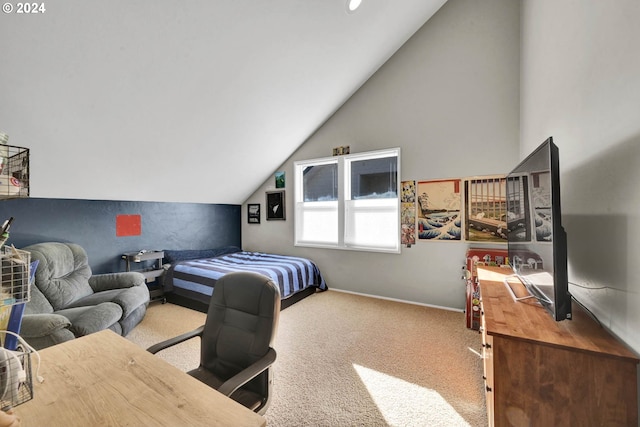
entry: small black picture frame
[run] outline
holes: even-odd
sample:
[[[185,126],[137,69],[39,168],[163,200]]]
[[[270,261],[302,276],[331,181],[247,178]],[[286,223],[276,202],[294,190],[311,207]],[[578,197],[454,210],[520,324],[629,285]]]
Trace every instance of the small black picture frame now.
[[[247,212],[248,214],[248,223],[259,224],[260,222],[260,204],[248,204]]]
[[[285,190],[280,190],[276,191],[266,191],[266,220],[285,220]]]

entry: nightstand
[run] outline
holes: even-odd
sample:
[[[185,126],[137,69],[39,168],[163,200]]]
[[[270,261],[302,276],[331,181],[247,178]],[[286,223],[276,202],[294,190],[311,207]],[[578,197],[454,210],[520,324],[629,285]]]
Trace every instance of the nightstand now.
[[[139,251],[125,253],[121,256],[126,262],[126,271],[138,271],[144,275],[149,289],[151,300],[161,300],[163,304],[166,302],[162,280],[159,278],[163,275],[162,260],[164,256],[164,251]],[[141,264],[140,268],[133,270],[131,268],[131,263],[136,263]]]

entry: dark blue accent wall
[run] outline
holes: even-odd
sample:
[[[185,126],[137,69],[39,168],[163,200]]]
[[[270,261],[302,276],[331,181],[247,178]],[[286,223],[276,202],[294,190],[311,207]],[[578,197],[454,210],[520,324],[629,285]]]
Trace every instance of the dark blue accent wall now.
[[[14,217],[7,243],[21,248],[31,244],[50,241],[78,243],[86,250],[94,273],[124,271],[125,263],[121,258],[122,253],[141,250],[184,249],[207,249],[225,246],[241,246],[241,205],[182,203],[120,201],[27,198],[0,201],[0,224],[7,218]],[[116,215],[141,215],[141,234],[136,236],[116,236]]]

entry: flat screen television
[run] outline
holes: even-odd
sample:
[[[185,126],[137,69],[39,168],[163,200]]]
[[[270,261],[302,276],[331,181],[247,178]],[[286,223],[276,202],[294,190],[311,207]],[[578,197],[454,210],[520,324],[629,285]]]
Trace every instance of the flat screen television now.
[[[506,182],[508,254],[509,262],[515,276],[523,283],[531,297],[535,297],[546,310],[558,321],[571,318],[571,296],[568,290],[567,259],[567,241],[561,218],[559,159],[559,150],[550,136],[507,175]],[[516,297],[506,280],[505,284]]]

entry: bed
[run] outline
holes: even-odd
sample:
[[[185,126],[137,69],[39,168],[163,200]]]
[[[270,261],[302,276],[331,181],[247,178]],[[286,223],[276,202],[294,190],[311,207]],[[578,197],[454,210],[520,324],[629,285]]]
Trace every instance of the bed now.
[[[201,311],[206,313],[216,281],[226,274],[233,271],[249,271],[259,273],[271,278],[279,286],[281,294],[281,309],[285,308],[317,291],[327,290],[327,285],[320,271],[314,262],[306,258],[258,252],[244,251],[236,247],[226,247],[224,248],[200,251],[196,250],[177,251],[165,250],[166,270],[163,281],[164,292],[167,301]]]

